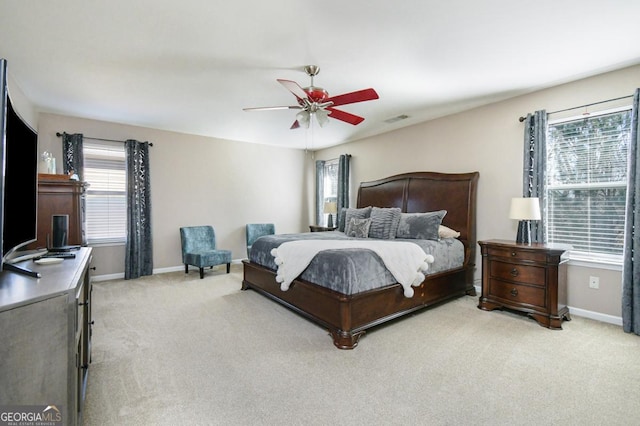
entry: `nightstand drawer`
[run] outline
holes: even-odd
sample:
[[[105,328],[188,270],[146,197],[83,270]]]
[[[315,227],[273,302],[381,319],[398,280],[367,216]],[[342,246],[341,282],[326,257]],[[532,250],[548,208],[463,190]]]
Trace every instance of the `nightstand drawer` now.
[[[492,261],[490,267],[490,274],[491,276],[502,280],[528,284],[544,287],[545,285],[545,279],[546,269],[541,267],[517,264],[499,261]]]
[[[490,247],[488,250],[488,254],[491,256],[497,256],[507,258],[515,259],[519,261],[526,260],[524,261],[542,262],[546,262],[547,258],[547,254],[545,252],[537,251],[531,251],[523,250],[518,248],[498,247]]]
[[[543,308],[546,306],[545,299],[545,290],[544,288],[519,285],[494,279],[490,280],[490,287],[489,292],[491,296],[502,300],[508,303],[512,303],[522,305],[528,305],[537,306]]]

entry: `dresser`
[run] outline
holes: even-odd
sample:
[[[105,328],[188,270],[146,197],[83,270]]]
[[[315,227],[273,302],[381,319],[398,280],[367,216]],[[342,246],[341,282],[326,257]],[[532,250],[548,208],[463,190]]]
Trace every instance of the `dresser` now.
[[[488,311],[505,308],[525,313],[543,326],[552,329],[561,329],[562,320],[570,320],[569,310],[566,305],[567,295],[567,265],[570,246],[564,245],[547,245],[539,243],[521,244],[505,240],[478,241],[481,248],[482,260],[482,294],[479,300],[479,308]]]
[[[92,325],[91,300],[92,290],[89,271],[92,248],[83,247],[75,252],[75,259],[66,259],[57,264],[39,265],[30,260],[21,262],[16,265],[40,273],[41,279],[7,270],[0,271],[0,335],[2,339],[0,346],[0,401],[3,406],[25,406],[41,413],[49,406],[55,406],[55,411],[48,410],[51,415],[61,416],[61,425],[82,425],[82,411],[91,357],[91,329]]]

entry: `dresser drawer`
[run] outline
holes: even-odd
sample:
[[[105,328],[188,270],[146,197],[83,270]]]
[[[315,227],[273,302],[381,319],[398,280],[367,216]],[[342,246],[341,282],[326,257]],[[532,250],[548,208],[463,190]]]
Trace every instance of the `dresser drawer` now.
[[[521,285],[511,283],[498,280],[499,279],[491,279],[489,286],[489,296],[496,298],[511,304],[526,305],[530,305],[545,308],[546,306],[545,290],[544,288]]]
[[[534,285],[544,287],[545,283],[546,269],[543,267],[517,264],[493,260],[490,264],[490,276],[503,280]]]
[[[520,249],[504,247],[489,247],[488,252],[489,256],[496,256],[506,258],[514,259],[520,261],[546,262],[547,258],[547,253],[540,251],[529,251]]]

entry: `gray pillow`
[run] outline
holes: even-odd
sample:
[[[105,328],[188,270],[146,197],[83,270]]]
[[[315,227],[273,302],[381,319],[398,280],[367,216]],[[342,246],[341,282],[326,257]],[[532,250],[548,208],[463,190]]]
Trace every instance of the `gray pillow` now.
[[[371,211],[371,224],[369,230],[369,238],[388,239],[395,239],[400,219],[401,212],[400,208],[383,208],[373,207]]]
[[[423,213],[401,213],[400,222],[396,234],[397,238],[414,239],[420,239],[439,240],[439,227],[443,219],[447,212],[446,210]]]
[[[338,230],[345,233],[346,224],[348,224],[351,218],[357,218],[362,219],[369,218],[371,212],[372,206],[361,208],[342,208],[340,214],[339,228]]]
[[[350,237],[361,238],[367,238],[368,236],[371,222],[370,218],[363,219],[355,218],[351,218],[347,225],[346,224],[345,234]]]

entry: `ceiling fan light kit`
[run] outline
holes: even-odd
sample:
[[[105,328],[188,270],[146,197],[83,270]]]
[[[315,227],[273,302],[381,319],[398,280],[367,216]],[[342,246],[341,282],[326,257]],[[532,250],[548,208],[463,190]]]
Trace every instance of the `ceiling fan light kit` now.
[[[375,90],[371,88],[330,97],[328,92],[323,88],[314,86],[313,79],[321,71],[317,65],[308,65],[303,68],[312,81],[308,87],[302,88],[294,81],[282,79],[276,80],[296,97],[298,105],[250,108],[244,108],[244,111],[256,111],[290,109],[297,109],[301,110],[296,114],[296,119],[290,128],[295,129],[303,126],[308,128],[314,115],[320,127],[329,122],[329,117],[354,125],[361,123],[365,118],[334,108],[338,106],[378,99],[379,97]]]

